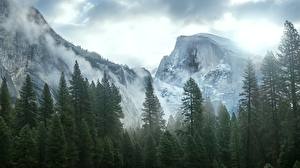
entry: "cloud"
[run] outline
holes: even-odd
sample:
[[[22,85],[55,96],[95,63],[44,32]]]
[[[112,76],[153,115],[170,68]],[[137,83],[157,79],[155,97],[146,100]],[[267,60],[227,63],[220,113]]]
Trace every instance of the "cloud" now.
[[[265,51],[274,48],[279,40],[282,23],[287,19],[293,21],[297,26],[300,22],[300,16],[297,11],[300,7],[300,0],[183,0],[85,0],[39,0],[37,6],[45,14],[47,19],[57,32],[68,40],[87,49],[98,52],[105,57],[117,63],[127,64],[131,66],[141,66],[152,67],[157,66],[162,56],[169,54],[174,46],[176,37],[180,35],[190,35],[203,32],[206,33],[213,33],[230,38],[239,43],[239,45],[252,52],[264,55]]]

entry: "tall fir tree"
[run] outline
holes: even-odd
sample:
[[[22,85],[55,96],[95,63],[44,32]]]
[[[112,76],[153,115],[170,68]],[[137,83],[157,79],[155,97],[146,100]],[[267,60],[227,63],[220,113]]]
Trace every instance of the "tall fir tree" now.
[[[200,89],[194,79],[190,78],[185,84],[183,90],[184,88],[184,91],[182,101],[182,108],[183,112],[182,112],[185,117],[185,121],[188,125],[189,129],[188,131],[192,137],[195,133],[195,130],[200,131],[200,136],[203,136],[201,135],[201,131],[203,127],[202,123],[203,119],[202,104],[203,101],[202,96]]]
[[[1,104],[0,115],[5,121],[8,126],[11,126],[12,124],[12,110],[11,99],[7,84],[7,82],[5,76],[2,80],[0,96],[0,106]]]
[[[11,164],[12,148],[12,137],[10,129],[7,125],[4,119],[0,116],[0,167],[3,168],[8,168],[12,166]]]
[[[48,136],[48,130],[45,128],[45,124],[42,122],[41,121],[38,125],[37,132],[37,139],[38,157],[38,166],[42,168],[47,167],[47,148],[48,146],[47,141],[49,137]]]
[[[281,96],[282,90],[282,85],[280,75],[280,68],[279,64],[277,60],[272,52],[268,52],[268,53],[264,59],[261,70],[262,74],[262,84],[261,88],[263,108],[262,112],[260,116],[261,126],[261,130],[260,130],[264,143],[265,148],[269,151],[271,151],[267,153],[267,158],[268,162],[272,163],[272,165],[277,165],[277,160],[279,156],[280,150],[280,132],[281,128],[279,120],[280,115],[278,114],[280,105],[282,100]],[[272,143],[269,142],[269,139],[273,139]]]
[[[165,125],[165,121],[163,118],[164,113],[159,101],[158,97],[155,95],[151,77],[146,77],[148,78],[145,78],[146,85],[145,100],[143,104],[143,111],[142,115],[143,125],[144,128],[147,133],[146,134],[150,133],[156,136],[159,138],[161,131],[164,129]]]
[[[19,132],[18,138],[17,136],[16,138],[14,148],[14,166],[20,168],[29,168],[27,167],[33,168],[37,168],[38,166],[38,149],[36,140],[36,136],[34,132],[30,127],[29,125],[25,125]]]
[[[122,143],[122,147],[123,163],[123,168],[128,168],[135,167],[134,162],[134,158],[135,160],[134,151],[133,153],[134,149],[135,151],[133,143],[130,136],[128,132],[127,131],[123,134]]]
[[[158,152],[160,167],[163,168],[175,168],[180,166],[180,157],[181,159],[180,152],[180,148],[178,143],[174,136],[168,131],[167,131],[165,132],[164,132],[160,140]]]
[[[228,167],[236,168],[240,168],[240,143],[239,126],[237,118],[235,114],[236,113],[232,113],[231,122],[230,143],[230,165]]]
[[[90,133],[88,125],[84,119],[80,122],[82,124],[78,125],[78,134],[79,136],[77,144],[78,146],[78,152],[79,150],[78,157],[79,155],[78,160],[77,167],[84,168],[89,168],[93,166],[93,144],[92,137]]]
[[[42,122],[44,123],[46,129],[48,126],[48,122],[53,114],[54,114],[54,106],[53,101],[48,84],[46,83],[44,86],[40,101],[40,117]]]
[[[18,102],[16,110],[17,115],[16,116],[16,125],[17,129],[20,129],[27,125],[32,128],[32,127],[36,126],[36,124],[38,116],[38,108],[37,103],[36,96],[31,78],[29,75],[27,75],[24,83],[20,91],[20,99],[16,102]]]
[[[299,98],[299,94],[298,92],[300,84],[300,37],[298,32],[292,23],[287,20],[284,25],[284,33],[281,42],[279,46],[279,51],[278,55],[282,73],[280,74],[283,78],[283,82],[286,86],[282,88],[287,88],[286,94],[281,96],[286,96],[288,100],[291,105],[291,107],[288,113],[293,113],[287,117],[288,123],[287,129],[291,130],[291,133],[286,136],[288,137],[284,138],[289,140],[283,145],[287,148],[283,148],[282,155],[288,155],[289,161],[281,161],[287,163],[286,167],[291,167],[295,160],[300,160],[300,122]]]
[[[240,102],[240,112],[239,116],[241,121],[241,131],[243,150],[242,165],[246,168],[261,166],[261,160],[263,160],[264,153],[260,151],[261,147],[259,139],[257,124],[257,117],[259,114],[260,107],[259,104],[259,100],[258,87],[257,80],[253,63],[249,59],[246,68],[245,68],[243,84]]]
[[[219,108],[218,117],[218,126],[217,137],[220,150],[220,159],[223,164],[227,167],[230,167],[230,142],[231,126],[230,115],[225,106],[223,105],[222,104]]]
[[[66,144],[64,132],[59,116],[56,113],[53,118],[51,122],[51,126],[49,132],[48,147],[47,151],[48,163],[48,167],[51,168],[64,168],[66,165],[66,159],[65,155],[66,149]]]
[[[59,116],[60,114],[61,123],[63,127],[65,136],[66,144],[66,150],[65,154],[66,158],[66,167],[76,167],[76,165],[78,161],[78,152],[76,144],[77,134],[75,123],[75,118],[71,102],[69,91],[65,77],[64,73],[62,72],[59,83],[58,92],[58,94],[56,106],[56,111],[57,109]]]

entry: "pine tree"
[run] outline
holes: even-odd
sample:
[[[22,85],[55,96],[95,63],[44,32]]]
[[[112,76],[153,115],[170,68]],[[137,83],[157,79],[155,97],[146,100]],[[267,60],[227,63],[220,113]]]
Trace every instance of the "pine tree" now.
[[[11,103],[10,99],[11,99],[7,84],[6,78],[4,78],[3,77],[1,86],[0,101],[1,108],[0,111],[0,115],[5,121],[8,126],[11,126],[12,118],[12,110]]]
[[[242,134],[241,133],[242,139],[242,143],[244,151],[243,154],[243,164],[246,168],[255,167],[262,163],[259,161],[260,159],[264,160],[264,152],[261,152],[262,148],[260,142],[257,127],[257,117],[260,108],[259,103],[258,87],[257,82],[254,66],[249,59],[245,70],[243,84],[240,102],[240,111]]]
[[[74,66],[74,70],[72,75],[72,79],[70,81],[70,89],[71,101],[73,105],[76,124],[78,124],[79,125],[83,118],[84,119],[85,119],[88,124],[90,131],[94,125],[93,116],[90,105],[88,91],[88,81],[85,80],[82,75],[79,66],[78,62],[76,61]]]
[[[230,141],[230,165],[228,167],[236,168],[240,168],[240,149],[239,128],[238,121],[236,117],[235,113],[232,114],[231,122],[231,126]]]
[[[230,120],[230,115],[224,105],[221,105],[219,111],[218,118],[219,124],[219,128],[217,132],[218,139],[218,143],[220,148],[220,159],[223,164],[227,167],[230,167],[230,138],[231,130],[230,125],[231,121]]]
[[[134,153],[133,151],[135,150],[131,139],[127,131],[123,134],[122,144],[122,148],[123,162],[123,168],[131,168],[135,166],[134,163]]]
[[[18,100],[17,109],[16,107],[17,113],[16,119],[17,125],[16,124],[18,130],[22,128],[26,125],[28,124],[28,126],[32,128],[32,127],[36,126],[37,116],[37,105],[36,96],[33,88],[33,84],[29,75],[27,75],[24,83],[20,91],[20,99]]]
[[[66,147],[64,131],[63,130],[60,119],[58,115],[54,115],[53,120],[52,118],[51,126],[49,132],[48,149],[47,154],[48,152],[48,167],[51,168],[64,168],[66,163],[66,159],[65,155]]]
[[[184,88],[184,92],[182,100],[182,106],[183,114],[185,117],[185,122],[189,123],[188,124],[189,129],[189,133],[194,136],[195,130],[201,131],[202,127],[203,114],[202,113],[202,101],[203,103],[202,95],[200,89],[194,79],[190,78],[185,84],[183,90]]]
[[[93,143],[91,135],[87,124],[85,120],[83,120],[79,123],[81,123],[78,127],[78,135],[79,135],[77,144],[79,153],[78,154],[79,158],[77,166],[81,168],[88,168],[92,167],[93,163],[92,164],[93,150],[92,152],[93,147]]]
[[[214,163],[217,158],[218,152],[218,147],[216,133],[216,127],[217,123],[215,114],[213,106],[209,99],[205,101],[204,108],[203,119],[204,117],[203,124],[203,132],[201,137],[203,141],[202,141],[206,151],[207,157],[208,157],[210,166],[213,166]],[[193,139],[197,142],[196,143],[200,141],[199,136],[197,136]]]
[[[0,115],[0,167],[3,168],[8,168],[12,165],[10,165],[11,161],[11,156],[12,152],[11,145],[12,145],[11,140],[12,140],[11,133],[9,128],[5,122],[5,121]]]
[[[109,74],[105,73],[100,84],[99,80],[97,83],[96,90],[97,94],[96,95],[96,109],[97,107],[96,114],[96,125],[98,134],[102,137],[109,136],[109,137],[113,137],[117,139],[121,138],[123,124],[119,121],[124,116],[122,111],[121,104],[121,96],[118,89],[114,84],[110,84],[108,75]]]
[[[281,90],[282,86],[280,76],[279,77],[280,71],[280,67],[273,53],[269,52],[264,59],[263,64],[261,70],[263,76],[262,81],[261,91],[262,95],[263,109],[262,114],[260,120],[262,124],[260,132],[264,140],[264,145],[269,152],[268,159],[274,165],[276,165],[279,156],[280,150],[280,125],[278,111],[279,113],[279,106],[281,103]],[[274,139],[270,144],[269,139]]]
[[[205,151],[201,137],[199,137],[197,142],[195,142],[194,138],[191,136],[189,135],[185,138],[187,139],[185,143],[184,154],[184,167],[189,168],[200,168],[198,167],[208,168],[209,166],[209,162],[208,157]]]
[[[42,168],[47,166],[47,149],[48,143],[47,145],[48,134],[48,130],[45,128],[45,124],[41,122],[38,126],[38,135],[37,139],[38,155],[38,161],[39,167],[41,167]]]
[[[54,113],[54,108],[53,101],[48,84],[46,83],[44,86],[44,87],[40,102],[40,117],[45,126],[46,129],[48,125],[47,126],[48,121]]]
[[[37,143],[35,137],[33,129],[32,131],[29,125],[25,125],[20,131],[18,137],[16,137],[14,153],[14,163],[15,167],[22,168],[29,168],[27,167],[33,168],[37,168],[38,166],[38,152]]]
[[[279,62],[281,67],[282,73],[280,74],[283,78],[283,82],[286,86],[282,88],[287,88],[286,94],[281,96],[286,96],[290,104],[292,105],[289,113],[292,113],[292,115],[288,115],[289,124],[288,129],[292,130],[286,139],[289,139],[284,146],[290,149],[283,149],[286,153],[290,153],[288,158],[290,160],[287,166],[290,168],[295,160],[300,160],[300,118],[298,103],[299,103],[299,93],[298,93],[300,81],[300,66],[299,62],[300,58],[300,37],[298,32],[292,23],[287,20],[284,25],[284,34],[281,42],[279,48]]]
[[[59,114],[60,114],[61,122],[62,125],[64,130],[66,143],[66,150],[65,154],[66,158],[66,167],[75,167],[78,161],[78,152],[76,144],[76,139],[78,138],[76,135],[75,117],[73,111],[71,104],[71,100],[64,73],[62,73],[60,79],[59,84],[57,101],[56,108]]]
[[[114,168],[115,166],[114,157],[113,144],[110,138],[108,137],[104,137],[102,141],[103,142],[102,147],[102,156],[100,164],[101,167],[110,168]]]
[[[142,119],[144,123],[143,126],[147,133],[150,133],[155,134],[155,135],[158,139],[161,132],[165,125],[165,121],[163,118],[164,113],[160,104],[158,97],[155,95],[151,77],[148,77],[144,80],[146,81],[146,85],[145,100],[143,104],[143,108]]]
[[[145,168],[154,168],[158,167],[158,166],[157,149],[155,140],[154,140],[152,135],[150,132],[146,137],[144,150],[145,150],[144,156],[145,160]]]
[[[179,167],[180,160],[180,156],[179,145],[177,142],[177,141],[170,132],[166,131],[167,132],[164,132],[160,140],[159,147],[159,155],[160,167],[165,168],[172,168]]]

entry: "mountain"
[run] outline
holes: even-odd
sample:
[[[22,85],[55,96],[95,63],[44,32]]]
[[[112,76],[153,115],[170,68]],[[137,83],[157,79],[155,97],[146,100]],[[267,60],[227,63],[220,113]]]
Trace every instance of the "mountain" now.
[[[180,108],[180,95],[182,95],[182,89],[185,82],[190,77],[194,78],[199,85],[203,93],[204,98],[209,99],[215,104],[224,103],[230,111],[235,111],[237,108],[242,82],[242,74],[246,59],[249,55],[237,47],[233,42],[228,39],[220,37],[215,35],[202,33],[190,36],[181,36],[177,38],[175,48],[169,56],[165,56],[161,61],[155,75],[155,86],[166,109],[167,113],[174,114]]]
[[[70,79],[75,59],[79,62],[83,75],[89,79],[95,81],[102,78],[104,72],[107,72],[111,81],[115,83],[119,88],[123,99],[122,106],[125,116],[124,122],[126,126],[138,125],[140,112],[144,95],[144,77],[151,75],[148,71],[142,68],[132,69],[124,65],[117,64],[105,59],[99,54],[85,50],[67,41],[57,34],[48,24],[40,12],[34,8],[26,8],[21,6],[14,1],[8,0],[0,0],[0,75],[6,78],[9,84],[9,90],[16,97],[27,73],[30,74],[33,80],[37,93],[41,93],[45,81],[50,85],[52,93],[55,97],[55,92],[61,72],[65,72],[68,79]],[[139,99],[134,98],[139,97]]]

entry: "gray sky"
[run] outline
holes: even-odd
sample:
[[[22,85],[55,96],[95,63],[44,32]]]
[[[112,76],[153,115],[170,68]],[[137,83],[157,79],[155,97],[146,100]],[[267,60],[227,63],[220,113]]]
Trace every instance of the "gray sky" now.
[[[300,8],[300,0],[37,0],[35,6],[42,12],[49,23],[59,34],[76,45],[79,45],[91,51],[96,51],[104,57],[121,64],[127,64],[132,67],[137,66],[144,66],[148,68],[152,68],[158,65],[162,57],[171,53],[176,41],[176,37],[180,35],[191,35],[199,33],[211,33],[229,38],[234,41],[242,48],[252,53],[263,55],[268,50],[275,49],[280,40],[283,22],[290,19],[298,28],[300,25],[300,15],[298,11]]]

